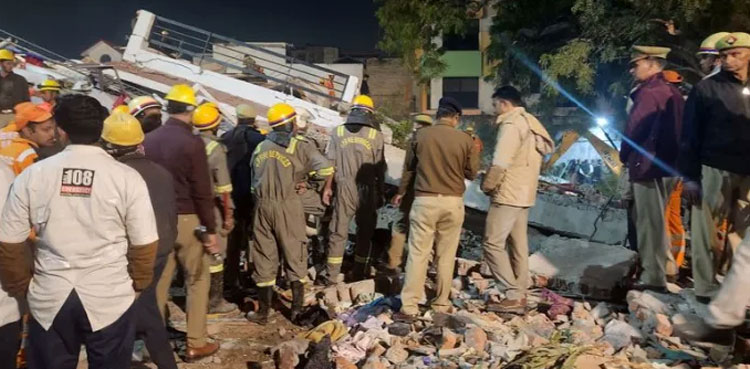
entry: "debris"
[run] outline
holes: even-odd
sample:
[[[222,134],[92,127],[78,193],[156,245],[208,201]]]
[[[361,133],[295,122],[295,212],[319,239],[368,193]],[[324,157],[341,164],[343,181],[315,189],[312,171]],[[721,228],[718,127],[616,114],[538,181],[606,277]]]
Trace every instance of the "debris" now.
[[[329,336],[325,336],[317,343],[313,343],[310,347],[307,361],[303,369],[329,369],[333,368],[330,356],[331,348],[331,340]]]
[[[455,348],[457,344],[460,340],[461,336],[454,333],[451,329],[444,327],[443,329],[442,327],[441,344],[440,349],[443,350],[451,349]]]
[[[483,352],[485,349],[488,340],[486,332],[481,328],[476,326],[468,329],[464,335],[464,340],[467,346],[474,349],[478,352]]]
[[[396,340],[394,344],[387,350],[385,354],[385,358],[389,361],[394,364],[400,364],[407,360],[409,355],[407,351],[404,348],[400,341]]]
[[[348,334],[348,331],[346,327],[341,321],[335,320],[330,320],[312,329],[305,333],[300,334],[300,338],[306,339],[316,343],[320,342],[325,337],[329,337],[332,342],[336,342],[340,339]]]
[[[673,327],[669,319],[666,315],[662,314],[655,314],[656,321],[656,325],[655,332],[663,336],[670,336],[673,332]]]
[[[389,333],[396,336],[402,337],[407,335],[412,332],[411,331],[411,326],[410,324],[398,322],[394,322],[388,326],[388,333]]]
[[[617,350],[632,344],[634,339],[642,341],[643,337],[640,331],[628,323],[618,320],[611,320],[606,326],[604,330],[604,336],[603,340],[609,343]]]

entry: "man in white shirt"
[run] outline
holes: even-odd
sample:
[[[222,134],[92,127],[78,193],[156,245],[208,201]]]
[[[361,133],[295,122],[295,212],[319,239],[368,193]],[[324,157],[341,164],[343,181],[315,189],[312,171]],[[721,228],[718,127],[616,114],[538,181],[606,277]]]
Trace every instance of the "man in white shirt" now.
[[[0,368],[16,368],[16,357],[20,344],[20,336],[22,327],[21,316],[20,302],[17,298],[9,296],[7,292],[0,288]],[[0,210],[3,207],[10,187],[13,181],[15,176],[10,166],[0,164]]]
[[[31,166],[15,179],[2,213],[0,225],[0,281],[11,296],[26,296],[32,318],[30,322],[28,360],[30,369],[55,368],[76,369],[81,345],[86,345],[89,369],[129,369],[135,333],[134,318],[131,307],[139,292],[151,283],[158,238],[154,214],[145,182],[135,170],[115,160],[96,144],[101,134],[103,121],[108,113],[95,99],[82,95],[71,95],[62,99],[55,111],[60,127],[68,134],[71,144],[63,152]],[[33,272],[23,262],[25,248],[29,247],[30,224],[36,234]]]

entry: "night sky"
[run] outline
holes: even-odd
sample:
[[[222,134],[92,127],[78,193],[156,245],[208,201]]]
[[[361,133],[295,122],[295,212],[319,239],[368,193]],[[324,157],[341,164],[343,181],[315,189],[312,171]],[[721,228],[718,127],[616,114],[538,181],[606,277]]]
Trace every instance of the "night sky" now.
[[[240,40],[258,42],[286,42],[301,46],[307,44],[336,46],[346,50],[363,51],[375,50],[378,39],[379,28],[374,14],[376,7],[372,0],[289,0],[283,1],[233,0],[6,0],[0,0],[4,3],[0,8],[0,28],[41,46],[69,57],[78,57],[81,52],[101,38],[124,46],[130,30],[130,24],[137,9],[146,9],[158,15]]]

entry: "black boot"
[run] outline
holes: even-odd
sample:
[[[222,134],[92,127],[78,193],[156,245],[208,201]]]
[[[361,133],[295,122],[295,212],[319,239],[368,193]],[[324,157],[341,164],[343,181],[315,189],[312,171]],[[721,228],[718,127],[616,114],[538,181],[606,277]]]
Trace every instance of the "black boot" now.
[[[257,312],[250,311],[247,315],[247,319],[254,323],[261,325],[265,325],[268,324],[271,310],[271,303],[273,295],[273,289],[272,285],[267,287],[260,287],[258,291],[258,295],[259,307]]]
[[[209,295],[209,309],[208,313],[211,315],[221,315],[234,312],[238,309],[237,305],[229,302],[225,300],[223,295],[224,279],[224,273],[222,272],[210,273],[211,281]]]
[[[292,295],[292,302],[291,307],[290,320],[293,324],[297,324],[298,317],[301,314],[304,302],[304,297],[305,291],[304,284],[300,281],[295,281],[291,283]]]

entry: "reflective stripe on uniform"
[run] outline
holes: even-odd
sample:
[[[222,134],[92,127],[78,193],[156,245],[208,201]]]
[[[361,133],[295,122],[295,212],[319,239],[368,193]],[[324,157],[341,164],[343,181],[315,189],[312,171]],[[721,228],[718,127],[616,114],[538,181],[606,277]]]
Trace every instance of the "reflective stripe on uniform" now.
[[[289,147],[287,147],[286,152],[290,154],[294,154],[295,148],[296,150],[297,143],[299,140],[295,137],[293,137],[290,141]]]
[[[223,262],[222,264],[214,265],[210,265],[209,272],[210,270],[210,274],[219,273],[224,271],[224,267]]]
[[[318,175],[323,177],[327,177],[334,174],[334,168],[332,165],[331,167],[320,169],[317,173]]]
[[[375,128],[370,128],[370,130],[368,134],[368,138],[372,140],[373,138],[374,140],[377,134],[377,130],[373,129]]]
[[[330,264],[342,264],[343,262],[343,257],[328,257],[327,259],[327,263]]]
[[[369,257],[363,257],[356,255],[355,255],[354,259],[356,263],[365,263],[369,262]]]
[[[206,146],[206,153],[209,157],[215,148],[216,149],[219,145],[220,144],[216,141],[210,141]]]
[[[214,188],[214,192],[217,193],[227,193],[232,192],[233,188],[231,184],[226,184],[228,185],[219,186],[215,186]]]
[[[343,137],[344,133],[344,126],[342,125],[338,127],[337,128],[337,134],[339,137]]]
[[[260,282],[256,283],[256,286],[259,287],[266,287],[273,286],[276,284],[276,280],[275,279],[270,281],[264,282]]]
[[[36,151],[32,148],[28,148],[30,149],[27,149],[22,152],[17,156],[16,161],[21,162],[22,162],[29,156],[33,154],[34,155],[36,155]]]

